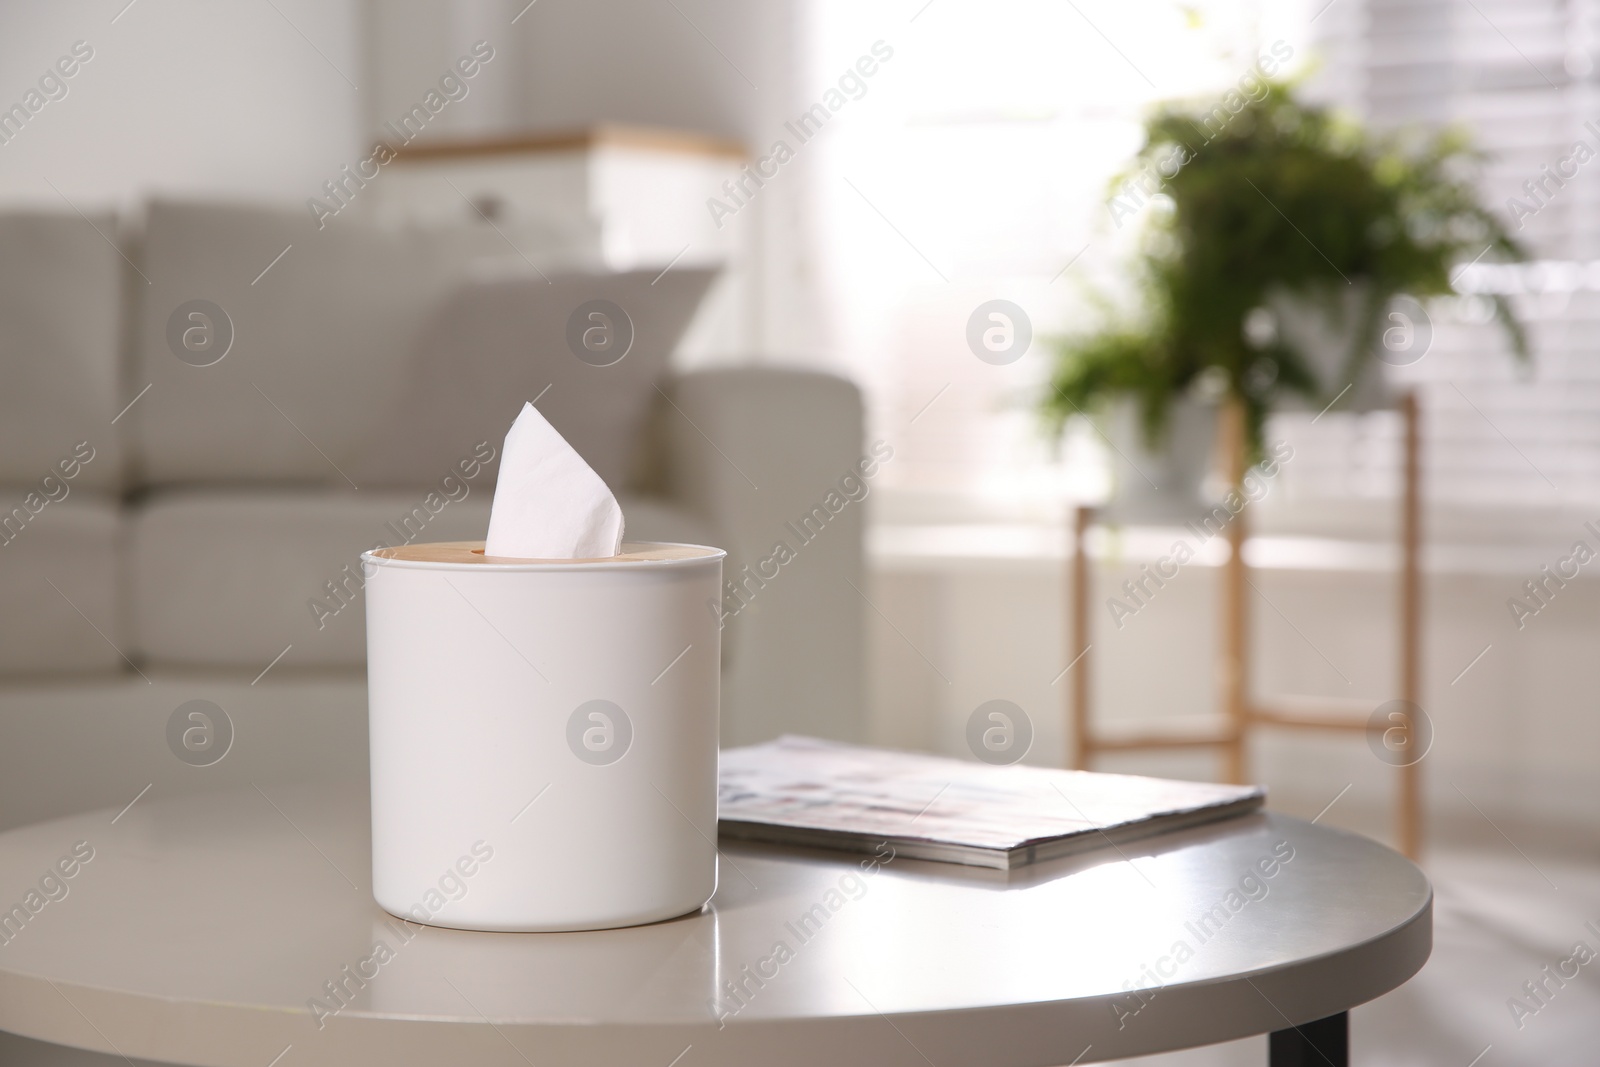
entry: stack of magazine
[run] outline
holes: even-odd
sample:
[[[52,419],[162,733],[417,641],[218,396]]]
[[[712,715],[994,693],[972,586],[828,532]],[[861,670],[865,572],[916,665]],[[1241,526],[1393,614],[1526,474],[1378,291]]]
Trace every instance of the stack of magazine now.
[[[719,795],[719,832],[725,838],[870,852],[886,841],[901,856],[1006,870],[1128,840],[1255,811],[1266,797],[1262,787],[1225,785],[1024,766],[1003,766],[787,736],[771,742],[722,752]]]

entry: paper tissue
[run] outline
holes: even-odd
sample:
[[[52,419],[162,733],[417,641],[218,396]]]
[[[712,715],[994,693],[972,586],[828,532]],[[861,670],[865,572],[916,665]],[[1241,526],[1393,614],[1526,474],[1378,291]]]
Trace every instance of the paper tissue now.
[[[506,437],[486,541],[403,545],[364,553],[371,769],[373,893],[379,906],[419,923],[480,930],[539,931],[599,929],[651,922],[697,910],[715,891],[720,628],[712,606],[720,599],[723,550],[703,546],[622,542],[623,516],[609,488],[534,407],[525,405]]]
[[[526,402],[506,436],[493,500],[485,548],[487,556],[547,560],[596,559],[620,555],[625,522],[618,502],[602,480],[532,404]]]

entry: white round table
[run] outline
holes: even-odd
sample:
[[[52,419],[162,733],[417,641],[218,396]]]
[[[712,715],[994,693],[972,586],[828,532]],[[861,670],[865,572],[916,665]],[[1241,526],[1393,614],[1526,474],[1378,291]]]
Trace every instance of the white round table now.
[[[1342,1063],[1343,1012],[1398,986],[1423,966],[1431,947],[1431,888],[1420,870],[1396,853],[1362,837],[1271,814],[1244,817],[1006,873],[896,858],[863,872],[861,856],[732,844],[723,847],[718,894],[702,913],[645,927],[592,933],[496,934],[407,925],[383,913],[369,896],[368,807],[364,789],[280,785],[165,800],[147,795],[127,810],[86,813],[0,833],[0,909],[0,942],[0,1029],[51,1042],[134,1057],[228,1067],[475,1064],[673,1067],[820,1065],[1036,1067],[1107,1060],[1273,1032],[1273,1063]]]

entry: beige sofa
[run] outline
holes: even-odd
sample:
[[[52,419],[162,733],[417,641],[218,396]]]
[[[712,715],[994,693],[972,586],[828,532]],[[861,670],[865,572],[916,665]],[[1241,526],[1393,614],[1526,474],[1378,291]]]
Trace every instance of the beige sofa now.
[[[708,542],[729,549],[728,576],[766,556],[862,456],[862,410],[856,389],[837,377],[771,367],[672,373],[667,361],[711,277],[700,271],[591,274],[580,258],[495,230],[395,231],[337,218],[319,231],[300,211],[177,202],[153,204],[138,218],[0,215],[0,689],[0,828],[74,810],[127,803],[149,785],[153,796],[263,780],[366,777],[364,639],[357,553],[381,542],[482,538],[502,435],[522,402],[532,399],[623,498],[630,538]],[[724,627],[724,741],[737,744],[792,730],[850,739],[861,724],[861,599],[861,507],[840,513]],[[624,307],[636,333],[626,359],[604,368],[578,360],[565,340],[571,310],[596,298]],[[233,745],[218,763],[196,768],[169,750],[167,720],[189,699],[214,702],[233,724]]]

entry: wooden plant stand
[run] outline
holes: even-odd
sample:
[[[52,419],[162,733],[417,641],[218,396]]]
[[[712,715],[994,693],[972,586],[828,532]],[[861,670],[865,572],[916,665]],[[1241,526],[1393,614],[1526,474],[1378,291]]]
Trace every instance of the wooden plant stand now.
[[[1286,696],[1262,699],[1251,694],[1249,681],[1252,655],[1247,565],[1244,559],[1248,509],[1241,511],[1225,527],[1230,552],[1223,569],[1219,600],[1219,652],[1217,675],[1220,715],[1192,724],[1170,724],[1113,733],[1096,730],[1091,710],[1090,625],[1091,575],[1086,545],[1094,509],[1076,508],[1070,570],[1068,643],[1069,663],[1076,659],[1068,689],[1070,733],[1074,743],[1074,766],[1086,769],[1099,753],[1203,747],[1220,751],[1224,779],[1237,783],[1246,781],[1249,740],[1258,727],[1364,734],[1400,730],[1407,746],[1418,738],[1410,709],[1419,705],[1421,644],[1421,572],[1420,417],[1415,393],[1406,393],[1400,401],[1403,456],[1398,587],[1399,695],[1402,710],[1386,723],[1373,723],[1370,701]],[[1400,765],[1395,820],[1398,849],[1413,860],[1419,856],[1421,844],[1420,758]],[[1246,469],[1242,409],[1232,402],[1224,408],[1220,434],[1230,481],[1241,486]]]

